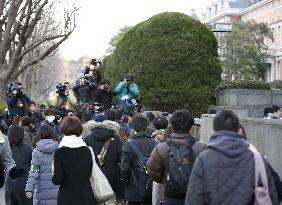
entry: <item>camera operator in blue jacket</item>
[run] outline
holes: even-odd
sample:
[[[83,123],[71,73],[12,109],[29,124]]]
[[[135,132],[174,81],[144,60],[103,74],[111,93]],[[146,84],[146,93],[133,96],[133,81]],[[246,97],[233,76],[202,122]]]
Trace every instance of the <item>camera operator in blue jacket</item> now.
[[[134,110],[137,105],[138,105],[137,100],[138,102],[140,92],[138,86],[133,81],[133,76],[131,75],[129,75],[124,78],[123,82],[120,82],[116,88],[115,91],[118,93],[119,107],[122,111],[129,110]]]

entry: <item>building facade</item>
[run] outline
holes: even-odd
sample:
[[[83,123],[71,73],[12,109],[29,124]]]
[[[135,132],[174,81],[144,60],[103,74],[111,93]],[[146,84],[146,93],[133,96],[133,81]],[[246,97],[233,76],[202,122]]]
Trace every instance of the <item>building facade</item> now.
[[[271,28],[273,33],[274,41],[268,41],[269,47],[269,57],[267,61],[270,65],[266,73],[266,80],[269,82],[276,80],[282,80],[282,0],[267,0],[255,1],[253,0],[248,8],[241,12],[240,17],[241,15],[241,21],[244,22],[253,21],[257,23],[265,23]]]
[[[221,25],[225,26],[230,25],[229,27],[239,22],[246,22],[253,21],[257,23],[265,23],[272,29],[274,41],[268,41],[269,47],[269,56],[266,63],[269,63],[269,68],[267,69],[265,79],[269,82],[276,80],[282,80],[282,0],[217,0],[210,5],[206,7],[206,10],[203,16],[203,23],[211,25],[212,28],[217,28],[215,29],[220,31],[215,33],[216,37],[219,37],[225,34],[218,29],[218,27]]]

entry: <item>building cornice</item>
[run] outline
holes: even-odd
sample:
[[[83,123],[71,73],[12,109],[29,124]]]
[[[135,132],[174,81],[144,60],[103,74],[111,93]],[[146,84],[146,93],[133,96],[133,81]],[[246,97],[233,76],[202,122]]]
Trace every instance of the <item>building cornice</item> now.
[[[204,22],[207,23],[211,23],[225,16],[236,15],[236,16],[240,16],[240,14],[242,10],[243,9],[238,9],[234,10],[230,9],[225,11],[224,11],[210,18],[206,19],[204,19]]]
[[[240,15],[243,15],[249,12],[262,6],[272,1],[273,0],[263,0],[259,2],[252,5],[248,7],[242,11],[241,11]]]

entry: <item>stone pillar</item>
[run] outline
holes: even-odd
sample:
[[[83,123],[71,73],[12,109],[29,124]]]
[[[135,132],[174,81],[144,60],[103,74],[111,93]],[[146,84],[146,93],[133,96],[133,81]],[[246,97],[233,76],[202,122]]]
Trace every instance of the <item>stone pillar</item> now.
[[[271,62],[271,82],[275,80],[275,73],[276,69],[275,66],[275,62]]]
[[[280,73],[279,72],[279,61],[275,60],[275,80],[279,80]]]

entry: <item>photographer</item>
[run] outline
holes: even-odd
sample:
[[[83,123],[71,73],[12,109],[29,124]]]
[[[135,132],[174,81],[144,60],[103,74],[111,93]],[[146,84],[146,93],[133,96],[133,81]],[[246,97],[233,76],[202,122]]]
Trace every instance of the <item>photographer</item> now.
[[[85,72],[84,74],[86,78],[90,83],[98,85],[99,83],[100,85],[101,79],[101,75],[99,69],[98,71],[98,66],[103,63],[100,61],[95,60],[97,59],[91,59],[90,61],[90,65],[85,67]]]
[[[112,105],[112,98],[118,94],[110,87],[110,82],[107,80],[105,79],[101,81],[99,87],[94,92],[94,98],[97,102],[102,104],[103,105],[105,110],[110,109]]]
[[[30,104],[30,99],[25,95],[23,91],[23,87],[21,83],[12,83],[8,85],[7,99],[8,111],[10,120],[11,119],[16,116],[23,116],[27,115],[28,108],[29,102]]]
[[[137,101],[140,93],[137,84],[133,83],[133,76],[131,75],[129,75],[124,78],[123,82],[120,82],[116,88],[115,91],[118,93],[119,97],[119,109],[123,110],[121,111],[130,110],[135,110],[135,106],[136,108],[138,105]]]
[[[75,86],[74,86],[73,90],[75,94],[77,101],[78,104],[89,103],[91,102],[91,99],[90,92],[95,90],[97,88],[96,84],[92,83],[91,83],[85,79],[85,77],[81,72],[78,76],[78,81],[77,81]]]
[[[65,84],[59,83],[56,87],[57,91],[56,92],[56,97],[53,102],[53,106],[59,109],[65,108],[66,111],[70,111],[74,112],[75,111],[76,99],[73,93],[70,89],[70,84],[67,82],[63,83]]]

